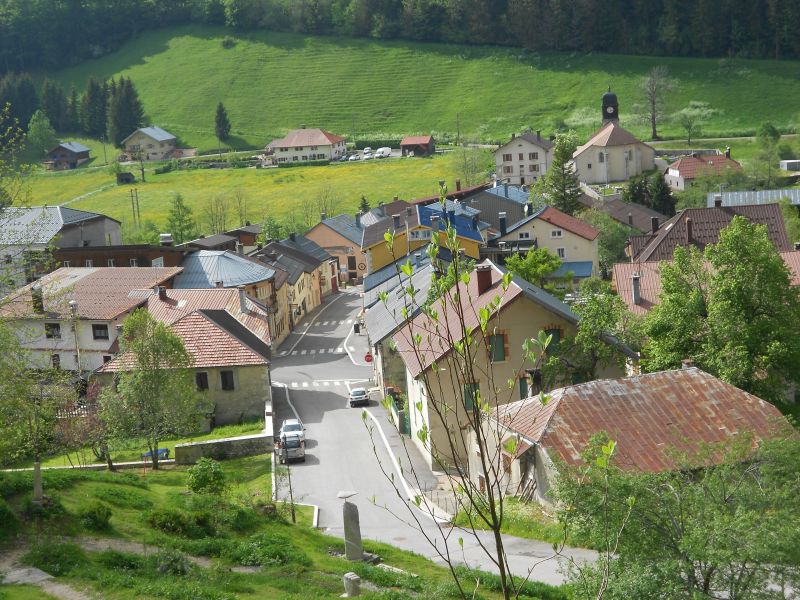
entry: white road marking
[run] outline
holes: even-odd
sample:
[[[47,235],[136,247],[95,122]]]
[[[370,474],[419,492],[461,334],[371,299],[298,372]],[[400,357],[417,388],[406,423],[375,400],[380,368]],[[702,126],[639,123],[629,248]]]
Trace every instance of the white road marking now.
[[[302,387],[307,388],[305,387],[309,387],[309,383],[307,382],[302,382]]]
[[[313,387],[317,387],[319,386],[319,382],[317,381],[313,381],[312,383]]]
[[[292,381],[291,386],[296,388],[297,387],[299,386],[298,382],[293,382]]]
[[[317,350],[315,349],[311,349],[309,352],[309,354],[314,355],[312,354],[316,354]]]
[[[323,387],[329,387],[331,383],[328,381],[324,381],[323,383],[322,381]]]
[[[342,347],[337,347],[335,351],[337,353],[342,353],[344,352]]]
[[[341,385],[341,382],[339,381],[335,381],[334,380],[333,385],[337,387]]]
[[[317,319],[328,307],[332,305],[339,299],[349,294],[340,294],[330,302],[323,307],[313,318],[310,322],[306,324],[306,328],[299,338],[295,343],[290,349],[290,351],[295,349],[295,348],[300,342],[308,331],[310,327]]]
[[[290,353],[292,355],[290,356],[294,356],[298,354],[298,351],[295,350]]]
[[[304,349],[300,351],[301,356],[302,355],[306,355],[307,354],[307,350]]]

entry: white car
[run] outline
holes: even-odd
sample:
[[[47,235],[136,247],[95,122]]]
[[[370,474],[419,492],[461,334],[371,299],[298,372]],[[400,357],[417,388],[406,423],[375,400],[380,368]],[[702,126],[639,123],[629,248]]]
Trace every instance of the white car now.
[[[370,160],[374,158],[374,157],[371,153],[367,153],[365,152],[363,156],[362,160]]]
[[[352,154],[354,155],[350,156],[349,161],[356,161],[361,160],[361,156],[358,154]]]
[[[305,441],[305,427],[299,419],[287,419],[282,422],[278,438],[282,438],[286,436],[298,436],[300,440]]]
[[[387,147],[381,147],[376,150],[375,154],[375,158],[386,158],[391,156],[391,148]]]
[[[372,154],[373,151],[371,147],[366,147],[363,149],[363,153],[366,154]]]
[[[369,405],[369,396],[365,388],[353,388],[350,392],[348,397],[349,405],[350,407],[354,407],[360,404],[363,405]]]

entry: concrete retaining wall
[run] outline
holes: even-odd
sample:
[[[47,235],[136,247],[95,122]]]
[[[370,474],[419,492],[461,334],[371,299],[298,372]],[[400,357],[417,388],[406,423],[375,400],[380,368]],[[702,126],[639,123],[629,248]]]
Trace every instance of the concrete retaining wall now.
[[[201,457],[206,457],[221,460],[247,456],[251,456],[271,453],[274,448],[274,439],[271,432],[252,435],[182,444],[175,445],[175,464],[195,464]]]

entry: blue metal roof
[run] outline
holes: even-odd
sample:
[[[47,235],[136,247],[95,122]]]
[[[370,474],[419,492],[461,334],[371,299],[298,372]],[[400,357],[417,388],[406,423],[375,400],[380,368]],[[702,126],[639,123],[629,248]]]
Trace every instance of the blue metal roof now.
[[[490,193],[499,197],[502,197],[524,205],[529,201],[529,192],[525,191],[520,187],[507,184],[500,184],[495,187],[486,189],[485,192]]]
[[[77,142],[71,141],[66,142],[62,142],[58,144],[58,147],[62,147],[71,151],[78,153],[90,151],[90,148],[84,145]]]
[[[204,289],[216,287],[217,282],[222,282],[223,287],[233,287],[257,283],[274,277],[276,271],[264,265],[229,251],[200,250],[186,256],[182,262],[183,272],[176,277],[174,287],[178,289]]]
[[[137,132],[140,132],[155,140],[155,141],[162,142],[176,139],[176,136],[157,126],[151,126],[147,127],[139,128],[123,140],[123,144]]]
[[[432,229],[431,216],[436,215],[441,217],[438,224],[438,229],[444,231],[447,227],[447,221],[452,222],[458,236],[464,238],[482,242],[483,239],[480,233],[479,219],[473,227],[473,219],[464,215],[460,215],[453,212],[443,213],[440,206],[428,205],[428,206],[417,206],[420,225]]]
[[[561,266],[552,275],[552,277],[563,277],[568,272],[572,272],[575,278],[587,278],[592,276],[593,266],[592,261],[575,261],[569,262],[562,262]]]
[[[322,221],[322,223],[352,242],[360,245],[362,240],[363,230],[356,226],[355,216],[347,214],[342,214],[336,216],[330,217]]]
[[[411,284],[417,291],[416,301],[412,301],[406,292],[409,278],[403,274],[402,279],[402,285],[396,285],[399,280],[391,280],[391,285],[385,290],[389,293],[385,304],[378,301],[377,294],[383,287],[374,289],[372,293],[374,300],[370,305],[364,305],[368,309],[364,317],[365,322],[371,343],[376,344],[387,338],[401,326],[418,313],[421,305],[424,301],[432,284],[435,271],[433,266],[429,263],[413,273],[410,279]],[[407,314],[404,319],[403,315],[403,308],[406,308]]]
[[[768,190],[724,192],[721,194],[717,192],[709,192],[707,195],[707,207],[714,207],[714,199],[716,195],[722,195],[723,206],[732,206],[755,205],[774,203],[779,201],[784,198],[788,198],[793,205],[800,205],[800,188],[789,188],[787,189],[776,189]]]

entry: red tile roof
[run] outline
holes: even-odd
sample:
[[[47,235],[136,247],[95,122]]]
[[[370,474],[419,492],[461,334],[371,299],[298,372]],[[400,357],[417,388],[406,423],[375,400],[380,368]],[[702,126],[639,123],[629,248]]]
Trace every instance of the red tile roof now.
[[[649,261],[647,262],[625,263],[618,263],[614,265],[612,278],[613,284],[619,296],[626,304],[629,310],[637,314],[645,314],[657,304],[662,289],[661,284],[660,269],[661,261]],[[800,251],[791,250],[780,253],[792,277],[792,285],[800,286]],[[632,290],[632,273],[638,273],[640,277],[640,301],[638,305],[633,303]]]
[[[584,206],[598,210],[607,214],[616,221],[625,225],[630,226],[642,232],[647,232],[651,231],[651,219],[655,217],[662,223],[669,219],[668,217],[645,206],[634,203],[627,203],[620,199],[615,199],[609,200],[605,198],[594,199],[585,194],[581,194],[578,200]]]
[[[0,308],[0,316],[18,318],[34,316],[30,289],[36,284],[43,288],[45,312],[52,318],[69,314],[69,301],[77,300],[77,314],[82,319],[111,320],[143,303],[142,296],[131,296],[131,291],[170,283],[173,278],[183,270],[179,267],[90,267],[86,268],[62,267],[46,275],[39,280],[11,293]]]
[[[633,258],[638,262],[656,260],[671,260],[675,247],[688,245],[686,220],[692,218],[692,238],[691,243],[702,250],[707,245],[717,243],[720,231],[728,226],[735,216],[743,216],[754,223],[766,225],[769,238],[779,251],[788,251],[793,248],[788,239],[781,210],[779,204],[752,205],[685,209],[661,225],[655,235],[637,236],[636,247],[641,248],[637,253],[634,249]]]
[[[596,239],[600,233],[598,229],[579,219],[565,213],[553,207],[549,206],[539,214],[537,218],[580,236],[590,241]]]
[[[408,145],[424,145],[428,144],[433,140],[432,136],[428,135],[421,135],[419,136],[408,136],[402,139],[400,143],[401,146]]]
[[[310,129],[300,129],[292,131],[284,138],[272,140],[267,148],[284,148],[329,145],[344,141],[346,138],[339,136],[318,128],[312,128]]]
[[[738,171],[742,170],[740,163],[722,154],[718,155],[688,156],[680,158],[668,166],[667,171],[672,170],[678,170],[679,176],[686,180],[693,179],[701,175],[718,175],[727,169]]]
[[[165,290],[167,300],[163,300],[151,290],[143,290],[139,293],[146,295],[146,308],[152,314],[154,318],[169,325],[197,310],[225,310],[258,338],[268,344],[270,343],[269,318],[266,309],[249,297],[246,297],[247,313],[241,312],[239,290],[228,288],[215,288],[211,289],[173,289]]]
[[[555,390],[545,406],[535,397],[498,407],[494,418],[546,450],[552,458],[557,457],[571,465],[582,464],[581,455],[593,435],[604,431],[617,443],[615,464],[623,469],[644,472],[656,472],[679,468],[675,452],[692,457],[703,445],[727,442],[740,434],[751,433],[757,441],[791,432],[791,428],[778,410],[771,404],[737,388],[697,368],[688,368],[611,380],[599,380]]]
[[[267,365],[268,361],[250,348],[241,341],[200,312],[195,311],[174,322],[170,328],[183,342],[186,349],[193,359],[193,368],[260,365]],[[129,370],[135,366],[133,355],[129,353],[124,353],[117,356],[102,367],[98,372],[116,372]]]

